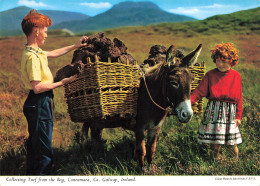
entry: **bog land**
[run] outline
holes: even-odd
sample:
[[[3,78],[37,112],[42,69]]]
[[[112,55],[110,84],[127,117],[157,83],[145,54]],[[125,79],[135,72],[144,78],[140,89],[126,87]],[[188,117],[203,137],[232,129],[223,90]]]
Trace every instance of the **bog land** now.
[[[99,148],[81,133],[82,123],[75,123],[71,121],[67,112],[67,107],[64,97],[64,91],[62,87],[54,90],[55,95],[56,117],[53,134],[54,162],[53,175],[60,175],[259,175],[260,160],[259,144],[260,128],[259,122],[260,118],[259,96],[260,88],[259,78],[260,66],[260,42],[259,27],[253,23],[249,26],[238,25],[234,26],[225,24],[224,28],[211,27],[214,25],[221,25],[218,17],[212,21],[207,22],[188,23],[162,24],[150,26],[128,27],[113,29],[104,31],[107,37],[114,38],[116,37],[124,42],[130,54],[141,63],[148,58],[150,47],[157,44],[169,47],[172,43],[178,48],[182,48],[188,53],[199,44],[203,43],[203,48],[198,62],[206,61],[207,71],[213,69],[215,65],[210,58],[210,49],[218,43],[225,42],[233,42],[239,50],[239,64],[234,68],[242,75],[243,97],[243,112],[241,130],[243,143],[239,145],[240,155],[239,161],[234,161],[227,147],[222,149],[222,159],[218,162],[214,162],[210,157],[208,146],[197,144],[196,135],[202,115],[195,115],[189,123],[179,123],[174,116],[168,117],[160,133],[153,167],[145,172],[140,172],[133,156],[134,152],[135,137],[133,132],[124,130],[120,128],[105,129],[103,134],[104,144]],[[26,40],[24,36],[17,36],[0,38],[0,126],[0,175],[25,175],[26,157],[25,143],[28,136],[26,120],[22,112],[22,107],[27,94],[22,86],[19,69],[21,56]],[[65,36],[50,32],[46,42],[42,49],[49,50],[72,44],[77,41],[80,36]],[[71,63],[73,52],[56,59],[49,59],[49,65],[53,74],[64,65]],[[90,35],[95,33],[83,33]]]

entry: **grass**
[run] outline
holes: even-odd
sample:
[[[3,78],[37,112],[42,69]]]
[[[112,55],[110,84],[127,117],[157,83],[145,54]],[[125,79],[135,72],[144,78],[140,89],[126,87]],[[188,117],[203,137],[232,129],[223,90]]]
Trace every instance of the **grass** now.
[[[125,43],[129,51],[139,63],[148,57],[151,46],[157,44],[165,45],[167,47],[173,44],[178,48],[183,48],[187,53],[195,48],[200,42],[204,45],[198,61],[206,61],[207,70],[213,69],[215,65],[210,58],[210,49],[218,43],[225,42],[233,42],[238,48],[240,52],[240,63],[234,68],[242,75],[243,97],[243,106],[244,106],[241,130],[243,142],[239,147],[240,153],[240,161],[235,161],[230,157],[228,147],[223,148],[222,152],[223,158],[219,163],[211,160],[208,145],[199,145],[196,140],[196,134],[202,115],[197,115],[188,123],[184,124],[180,123],[172,116],[168,117],[161,130],[157,144],[157,148],[153,166],[144,172],[140,171],[133,156],[135,137],[133,131],[127,131],[121,128],[105,129],[103,135],[105,141],[103,145],[98,146],[83,135],[81,131],[82,123],[75,123],[71,121],[67,112],[67,106],[64,99],[64,89],[60,88],[54,90],[56,107],[56,121],[54,125],[53,139],[54,157],[54,175],[256,175],[260,175],[259,128],[260,113],[259,100],[259,56],[260,50],[258,42],[260,38],[258,34],[251,33],[246,35],[242,34],[206,34],[192,33],[188,35],[184,31],[182,36],[170,30],[166,26],[120,28],[105,31],[107,36],[111,38],[117,37]],[[25,41],[25,36],[0,38],[0,51],[1,55],[0,68],[0,155],[0,175],[25,175],[26,152],[24,144],[28,136],[27,124],[22,112],[23,103],[26,97],[26,92],[21,85],[19,69],[21,55]],[[51,35],[43,47],[44,50],[49,50],[72,44],[77,40],[79,36],[72,37]],[[50,59],[49,63],[53,74],[61,67],[71,62],[73,52],[57,59]]]

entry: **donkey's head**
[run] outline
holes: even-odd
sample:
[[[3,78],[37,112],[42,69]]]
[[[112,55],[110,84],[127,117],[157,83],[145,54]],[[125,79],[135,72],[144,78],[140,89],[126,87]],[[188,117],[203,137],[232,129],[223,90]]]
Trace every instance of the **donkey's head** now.
[[[190,72],[187,67],[196,63],[198,57],[202,48],[202,47],[201,43],[196,49],[186,56],[179,62],[179,61],[175,59],[174,54],[175,56],[175,50],[173,45],[168,48],[166,59],[166,68],[168,68],[168,73],[166,76],[166,85],[168,101],[170,102],[174,113],[176,113],[178,118],[180,122],[187,122],[191,119],[193,115],[193,111],[191,105],[190,97],[191,93],[191,85],[194,78]]]

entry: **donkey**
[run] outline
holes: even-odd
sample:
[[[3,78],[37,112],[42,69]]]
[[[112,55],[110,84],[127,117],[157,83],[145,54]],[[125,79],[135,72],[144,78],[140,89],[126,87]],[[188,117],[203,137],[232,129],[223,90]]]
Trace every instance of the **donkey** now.
[[[136,139],[135,155],[142,169],[146,163],[144,161],[146,155],[148,164],[151,164],[153,159],[156,148],[156,144],[159,133],[168,113],[170,107],[177,116],[180,122],[187,122],[192,118],[193,114],[190,101],[191,85],[194,78],[187,68],[189,66],[196,62],[202,48],[201,43],[195,50],[186,56],[179,62],[175,57],[175,49],[173,45],[167,50],[166,61],[157,64],[149,69],[141,80],[139,89],[138,90],[137,115],[134,122],[134,127],[129,130],[134,130]],[[102,122],[85,122],[83,126],[83,131],[87,137],[88,135],[89,128],[91,128],[91,138],[95,141],[102,142],[101,136],[103,128],[110,122],[106,120]],[[114,126],[128,126],[130,121],[119,121]],[[146,130],[148,135],[147,144],[145,145],[145,132]]]
[[[170,106],[173,112],[177,115],[179,121],[183,123],[190,121],[193,115],[190,99],[191,89],[191,85],[194,78],[187,67],[195,63],[196,62],[202,48],[201,43],[195,50],[183,58],[180,63],[176,62],[174,57],[175,53],[175,50],[173,45],[167,50],[166,61],[158,64],[149,69],[141,80],[138,92],[137,114],[136,119],[136,124],[134,129],[136,140],[135,155],[141,168],[144,168],[145,164],[145,156],[146,156],[148,164],[151,164],[155,153],[158,135],[168,113]],[[145,131],[147,131],[147,144],[145,144]]]

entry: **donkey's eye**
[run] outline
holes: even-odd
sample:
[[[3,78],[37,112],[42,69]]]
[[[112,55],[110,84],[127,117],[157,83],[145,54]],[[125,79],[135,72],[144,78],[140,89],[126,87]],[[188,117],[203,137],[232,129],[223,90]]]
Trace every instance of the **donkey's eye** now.
[[[176,57],[174,59],[175,63],[179,64],[181,62],[180,58]]]
[[[170,83],[173,87],[177,89],[179,86],[179,84],[175,81],[170,81]]]

